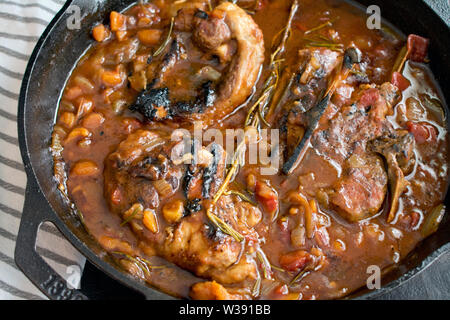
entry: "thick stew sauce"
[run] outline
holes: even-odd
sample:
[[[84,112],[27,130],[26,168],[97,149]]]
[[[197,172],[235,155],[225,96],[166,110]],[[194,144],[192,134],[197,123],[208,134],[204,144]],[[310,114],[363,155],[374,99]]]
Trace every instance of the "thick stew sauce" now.
[[[81,59],[68,80],[61,99],[52,139],[56,180],[62,193],[73,203],[88,231],[127,272],[161,290],[178,297],[198,299],[328,299],[342,297],[365,285],[372,269],[387,270],[401,261],[422,239],[435,232],[443,216],[448,177],[448,142],[445,103],[428,65],[427,49],[433,42],[418,35],[404,36],[387,23],[369,28],[366,12],[342,0],[262,0],[224,1],[156,0],[138,2],[122,13],[110,12],[109,23],[92,26],[93,45]]]

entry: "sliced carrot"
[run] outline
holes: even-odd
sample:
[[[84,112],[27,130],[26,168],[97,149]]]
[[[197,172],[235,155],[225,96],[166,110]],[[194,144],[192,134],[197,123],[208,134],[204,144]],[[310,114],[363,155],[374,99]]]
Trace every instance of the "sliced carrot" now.
[[[152,22],[150,18],[148,17],[142,17],[141,19],[140,17],[137,23],[137,26],[140,27],[144,27],[150,25]]]
[[[80,127],[73,129],[67,136],[64,143],[69,143],[72,141],[77,140],[91,136],[91,132],[85,128],[81,127]]]
[[[159,43],[162,35],[162,31],[161,30],[153,29],[146,29],[138,31],[137,35],[140,42],[144,44],[145,45],[150,46],[155,45]]]
[[[120,73],[118,70],[114,71],[106,71],[106,70],[102,72],[101,78],[103,83],[107,86],[113,87],[118,85],[121,84],[123,79],[122,78]]]
[[[150,209],[146,209],[144,210],[143,223],[147,229],[154,233],[158,233],[158,222],[154,211]]]
[[[121,30],[115,32],[117,40],[120,41],[122,41],[126,39],[127,37],[127,33],[128,35],[127,31]]]
[[[108,29],[102,24],[99,24],[93,28],[92,33],[94,39],[99,42],[102,42],[108,37],[109,33]]]
[[[122,201],[122,194],[119,188],[118,187],[112,191],[111,196],[111,202],[116,205],[119,205]]]
[[[115,11],[112,11],[110,15],[110,26],[112,31],[117,31],[126,29],[126,24],[125,26],[126,19],[127,18],[123,15]]]

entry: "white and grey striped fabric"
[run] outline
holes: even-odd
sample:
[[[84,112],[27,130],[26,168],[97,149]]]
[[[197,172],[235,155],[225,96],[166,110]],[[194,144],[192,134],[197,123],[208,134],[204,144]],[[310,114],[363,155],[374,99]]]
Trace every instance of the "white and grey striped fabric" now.
[[[26,68],[27,62],[37,41],[47,25],[65,2],[61,0],[0,0],[0,299],[45,299],[44,295],[27,279],[14,263],[14,254],[15,242],[20,222],[26,184],[26,175],[24,171],[18,145],[17,120],[17,107],[21,81]],[[82,270],[85,261],[83,256],[70,245],[52,225],[44,225],[40,231],[37,245],[39,254],[61,275],[67,279],[75,270]]]

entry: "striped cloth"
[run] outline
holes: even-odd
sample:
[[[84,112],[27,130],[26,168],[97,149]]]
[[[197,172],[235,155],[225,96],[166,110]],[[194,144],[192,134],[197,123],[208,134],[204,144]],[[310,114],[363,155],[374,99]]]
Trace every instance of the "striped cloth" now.
[[[21,82],[28,60],[37,41],[47,25],[65,2],[61,0],[0,0],[0,299],[45,299],[44,295],[27,279],[14,263],[14,249],[24,201],[24,195],[26,184],[26,176],[23,166],[18,145],[17,120],[17,105]],[[38,236],[37,251],[60,275],[67,279],[75,271],[83,269],[85,258],[67,242],[52,224],[42,226]]]

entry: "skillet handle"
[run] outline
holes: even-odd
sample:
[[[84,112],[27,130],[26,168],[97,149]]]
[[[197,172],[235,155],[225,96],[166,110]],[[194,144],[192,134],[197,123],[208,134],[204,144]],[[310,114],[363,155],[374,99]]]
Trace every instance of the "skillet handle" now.
[[[88,298],[78,290],[69,288],[66,281],[52,269],[36,251],[36,247],[37,233],[41,224],[47,221],[51,221],[48,212],[48,205],[39,190],[33,182],[28,182],[26,190],[24,207],[15,249],[15,261],[17,265],[23,272],[48,298],[56,300],[87,300]]]

